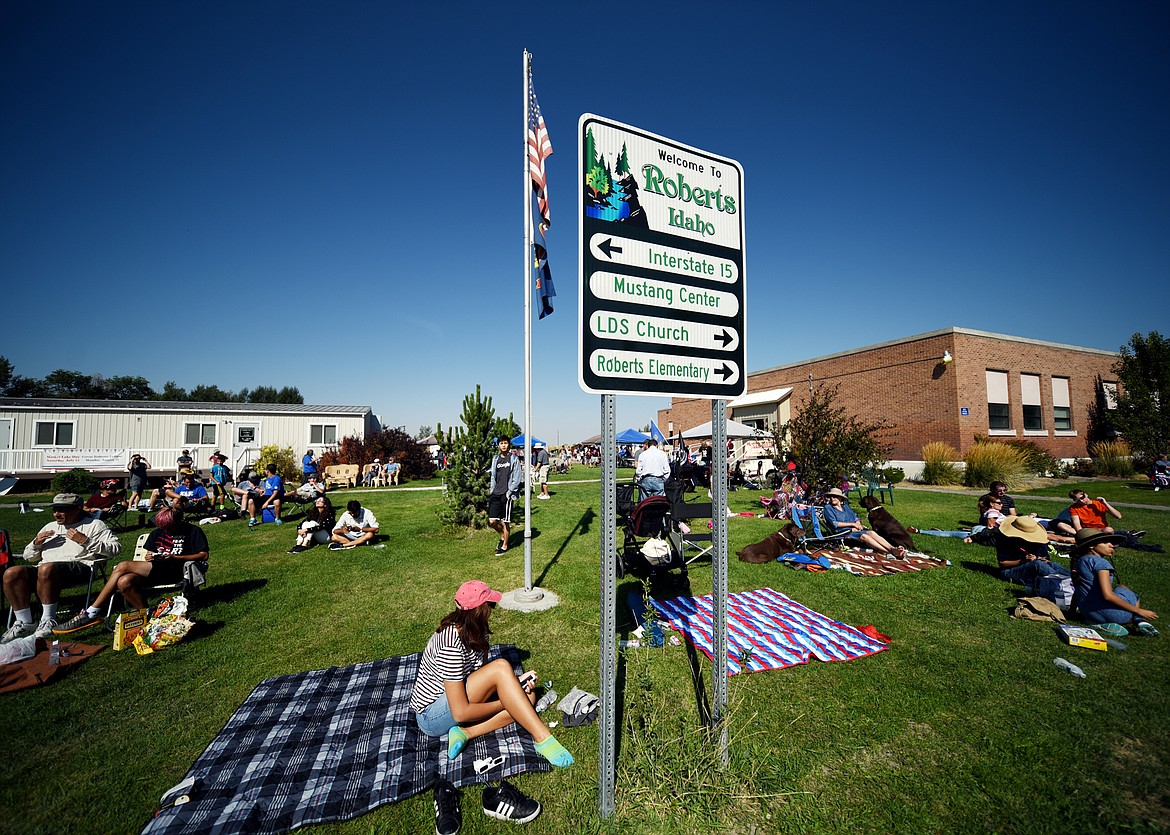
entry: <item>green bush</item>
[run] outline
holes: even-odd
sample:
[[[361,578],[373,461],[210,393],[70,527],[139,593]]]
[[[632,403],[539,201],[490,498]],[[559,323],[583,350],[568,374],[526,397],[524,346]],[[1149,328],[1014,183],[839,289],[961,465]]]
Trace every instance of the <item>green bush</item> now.
[[[1092,444],[1089,450],[1093,460],[1096,473],[1104,476],[1127,477],[1133,475],[1134,471],[1131,450],[1128,444],[1122,439],[1108,441],[1102,441]]]
[[[970,487],[985,488],[993,481],[1002,481],[1010,487],[1019,483],[1028,471],[1025,454],[1017,448],[998,442],[976,442],[968,451],[965,458],[964,484]]]
[[[881,481],[892,486],[902,482],[905,478],[905,472],[903,468],[899,467],[887,467],[878,471],[879,475]]]
[[[52,489],[54,494],[63,493],[74,493],[86,498],[91,495],[94,481],[94,477],[91,472],[83,468],[77,468],[58,473],[52,480]]]
[[[261,454],[254,466],[257,471],[263,474],[268,464],[274,464],[278,475],[286,481],[290,481],[300,484],[300,462],[292,448],[288,446],[282,447],[275,445],[263,445],[261,449]]]
[[[1078,477],[1093,477],[1097,474],[1094,461],[1090,458],[1076,458],[1066,468],[1067,475]]]
[[[924,464],[922,479],[923,483],[931,485],[955,485],[962,482],[962,473],[955,462],[960,458],[958,451],[945,442],[939,441],[933,441],[926,444],[922,449]]]
[[[1057,475],[1058,465],[1054,457],[1034,442],[1026,440],[1010,440],[1003,443],[1018,450],[1024,455],[1027,469],[1038,476]]]

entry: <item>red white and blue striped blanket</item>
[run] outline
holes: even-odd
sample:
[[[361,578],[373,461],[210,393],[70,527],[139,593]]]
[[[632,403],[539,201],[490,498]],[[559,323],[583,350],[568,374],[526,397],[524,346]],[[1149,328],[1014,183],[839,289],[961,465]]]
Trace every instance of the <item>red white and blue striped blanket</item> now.
[[[822,661],[848,661],[886,650],[888,646],[852,626],[833,620],[798,603],[781,593],[769,588],[728,595],[728,674],[780,669],[809,662],[810,655]],[[653,602],[660,616],[705,654],[713,660],[713,604],[711,595],[697,598],[679,598]],[[747,663],[741,663],[746,653]]]
[[[531,737],[516,725],[472,741],[456,760],[449,760],[439,739],[421,734],[408,704],[421,654],[271,678],[260,683],[188,771],[190,801],[162,809],[144,828],[143,835],[211,833],[281,833],[314,823],[346,820],[429,789],[439,774],[458,786],[476,782],[488,782],[527,771],[551,771],[551,764],[537,753]],[[505,656],[518,672],[523,672],[515,645],[495,645],[488,657]],[[502,758],[482,775],[474,773],[475,760]]]

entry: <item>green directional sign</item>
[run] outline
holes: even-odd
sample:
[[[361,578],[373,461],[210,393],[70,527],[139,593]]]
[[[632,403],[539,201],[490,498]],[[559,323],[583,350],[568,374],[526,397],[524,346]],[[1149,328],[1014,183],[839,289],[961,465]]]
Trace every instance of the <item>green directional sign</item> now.
[[[588,393],[684,396],[715,399],[741,396],[746,390],[743,172],[738,162],[587,113],[579,122],[580,204],[579,383]]]

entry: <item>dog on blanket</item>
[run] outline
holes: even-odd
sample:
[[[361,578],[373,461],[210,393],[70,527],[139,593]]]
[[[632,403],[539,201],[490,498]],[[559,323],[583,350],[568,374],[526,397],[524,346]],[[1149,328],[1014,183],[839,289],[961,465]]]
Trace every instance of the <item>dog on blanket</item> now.
[[[762,564],[773,560],[783,554],[795,551],[803,533],[801,527],[792,522],[788,522],[778,531],[773,533],[759,542],[749,545],[737,552],[737,556],[741,560],[749,563]]]
[[[883,506],[878,498],[874,496],[865,496],[860,501],[861,506],[868,510],[868,521],[870,528],[880,535],[893,545],[909,549],[914,549],[914,544],[911,536],[907,529]]]

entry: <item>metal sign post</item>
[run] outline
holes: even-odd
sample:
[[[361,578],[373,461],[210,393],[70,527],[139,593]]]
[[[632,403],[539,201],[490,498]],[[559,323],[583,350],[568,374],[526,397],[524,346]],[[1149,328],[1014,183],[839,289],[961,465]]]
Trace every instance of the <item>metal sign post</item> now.
[[[616,440],[615,393],[712,399],[713,586],[715,599],[715,657],[727,659],[727,448],[726,399],[746,393],[746,329],[742,169],[736,161],[586,113],[579,121],[579,319],[578,382],[585,391],[602,395],[600,602],[600,659],[599,808],[603,819],[615,811],[617,539],[616,534]],[[721,728],[722,756],[727,761],[727,664],[714,664],[712,721]]]

